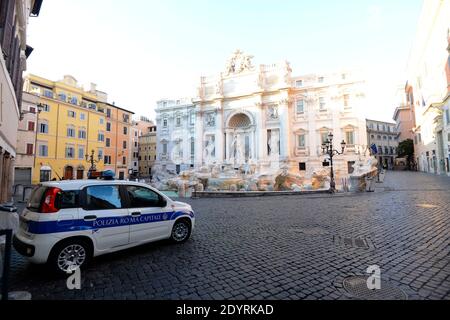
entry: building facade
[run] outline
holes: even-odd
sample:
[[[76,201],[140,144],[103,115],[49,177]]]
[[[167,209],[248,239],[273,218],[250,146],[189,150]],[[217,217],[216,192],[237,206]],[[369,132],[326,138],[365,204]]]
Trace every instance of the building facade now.
[[[259,173],[272,172],[283,167],[310,178],[316,170],[321,170],[324,159],[322,145],[330,132],[334,134],[335,147],[339,148],[340,141],[347,140],[347,149],[345,154],[334,159],[337,178],[352,172],[354,162],[368,153],[365,119],[363,113],[365,94],[365,83],[360,76],[346,72],[323,75],[307,75],[293,78],[290,64],[285,61],[270,65],[253,66],[252,57],[237,50],[226,65],[225,71],[215,76],[201,78],[196,98],[189,100],[164,100],[159,102],[156,109],[158,132],[157,169],[179,172],[189,168],[215,165],[232,167],[236,169],[245,166],[250,166]]]
[[[33,49],[27,45],[27,26],[29,17],[38,15],[43,0],[0,0],[0,53],[0,95],[0,179],[2,182],[0,185],[0,203],[10,200],[12,192],[12,186],[14,178],[14,162],[16,158],[16,146],[19,121],[21,114],[21,106],[23,81],[22,74],[26,67],[26,59],[31,53]]]
[[[36,142],[37,120],[39,110],[38,106],[39,102],[39,97],[35,95],[23,92],[22,99],[22,117],[19,123],[17,138],[16,158],[14,164],[14,185],[19,185],[28,186],[32,184],[33,171],[35,166]]]
[[[450,2],[443,0],[430,0],[424,2],[421,15],[419,20],[417,32],[411,52],[407,70],[407,95],[415,107],[415,125],[414,129],[415,155],[415,160],[420,171],[438,174],[445,174],[447,170],[445,163],[447,152],[443,146],[446,139],[442,125],[442,105],[448,93],[448,83],[445,71],[448,60],[448,34],[450,26]]]
[[[415,116],[415,107],[411,90],[410,86],[402,86],[398,88],[397,95],[397,103],[393,117],[394,121],[396,122],[396,126],[395,130],[398,135],[398,141],[400,142],[404,141],[408,139],[414,140]]]
[[[118,125],[122,122],[122,114],[128,114],[130,119],[132,113],[107,103],[107,95],[103,92],[96,90],[96,85],[91,85],[91,89],[87,91],[82,88],[74,77],[67,75],[61,81],[53,81],[34,75],[30,75],[26,78],[25,87],[26,91],[38,97],[37,130],[34,166],[32,177],[32,184],[52,180],[86,179],[91,166],[90,155],[96,161],[95,169],[99,171],[107,169],[113,170],[119,178],[127,178],[128,161],[122,170],[117,166],[108,167],[112,156],[120,153],[129,143],[129,128],[125,129]],[[116,140],[107,140],[107,133],[111,134]],[[123,122],[124,127],[130,126],[130,122]],[[119,115],[121,120],[115,121]],[[124,145],[122,141],[127,141]]]
[[[139,177],[144,178],[152,178],[152,172],[157,156],[157,126],[152,126],[148,128],[148,133],[144,134],[139,137]]]
[[[375,145],[377,151],[374,155],[378,160],[380,164],[389,169],[393,168],[395,164],[395,160],[397,157],[397,152],[399,140],[399,135],[396,129],[396,124],[394,123],[385,122],[374,120],[366,119],[367,127],[368,146]]]
[[[102,102],[100,104],[103,108],[106,115],[105,140],[105,153],[103,158],[104,165],[104,169],[113,171],[117,179],[128,179],[133,174],[132,149],[133,142],[132,137],[132,117],[134,113],[128,110],[120,108],[113,104]]]

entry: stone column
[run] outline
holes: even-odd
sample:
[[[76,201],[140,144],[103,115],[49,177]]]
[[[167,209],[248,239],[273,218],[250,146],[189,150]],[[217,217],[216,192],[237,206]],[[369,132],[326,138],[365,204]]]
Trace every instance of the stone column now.
[[[290,153],[291,145],[290,121],[289,114],[289,100],[285,99],[279,102],[279,108],[280,134],[280,161],[288,160],[291,156],[291,151]]]
[[[223,163],[224,161],[224,147],[223,149],[224,143],[224,124],[223,109],[221,104],[217,109],[216,118],[216,128],[215,147],[215,151],[216,159],[219,163]]]
[[[201,106],[197,106],[196,111],[196,116],[195,137],[195,167],[198,168],[202,166],[203,162],[203,113],[201,109]]]
[[[255,134],[257,137],[255,143],[256,150],[255,151],[256,156],[258,161],[261,161],[265,159],[267,154],[267,133],[265,123],[265,114],[264,110],[263,105],[259,103],[259,104],[256,105],[259,107],[257,113],[259,115],[257,119],[256,129],[256,133]]]

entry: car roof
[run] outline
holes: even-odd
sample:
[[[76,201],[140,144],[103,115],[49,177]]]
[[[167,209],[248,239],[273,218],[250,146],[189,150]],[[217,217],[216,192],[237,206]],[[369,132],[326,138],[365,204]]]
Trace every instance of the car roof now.
[[[87,186],[110,185],[134,185],[143,186],[151,188],[151,186],[147,184],[133,181],[119,180],[96,180],[73,180],[53,181],[45,182],[41,183],[42,186],[51,187],[55,187],[59,188],[63,190],[77,190]]]

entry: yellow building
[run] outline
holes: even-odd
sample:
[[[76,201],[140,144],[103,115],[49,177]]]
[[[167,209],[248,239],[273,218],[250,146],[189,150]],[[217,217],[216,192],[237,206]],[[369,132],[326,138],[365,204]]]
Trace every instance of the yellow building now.
[[[106,102],[106,94],[96,90],[93,86],[89,92],[78,86],[76,79],[71,76],[65,76],[63,80],[54,82],[34,75],[29,75],[25,81],[25,91],[39,96],[39,107],[34,166],[32,184],[55,179],[85,179],[92,164],[86,160],[86,156],[90,156],[92,151],[94,152],[94,159],[98,161],[95,165],[97,170],[103,170],[103,164],[105,144],[106,120],[105,110],[101,107],[99,102]]]

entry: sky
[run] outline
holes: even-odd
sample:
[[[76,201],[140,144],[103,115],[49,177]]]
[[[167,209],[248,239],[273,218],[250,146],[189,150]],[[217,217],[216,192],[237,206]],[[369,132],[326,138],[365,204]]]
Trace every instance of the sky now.
[[[35,49],[28,61],[27,72],[57,81],[67,74],[73,75],[87,90],[91,82],[98,84],[98,90],[108,92],[109,102],[153,119],[156,100],[194,96],[201,76],[218,74],[224,70],[227,59],[237,48],[254,56],[254,64],[270,64],[285,60],[289,61],[295,75],[362,68],[366,70],[369,89],[365,116],[378,120],[391,121],[396,104],[395,94],[398,86],[406,84],[404,73],[417,26],[423,0],[184,0],[44,0],[39,17],[30,19],[27,42]]]

